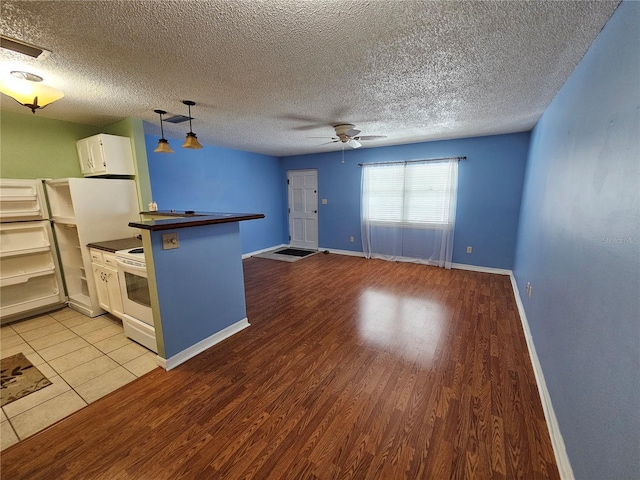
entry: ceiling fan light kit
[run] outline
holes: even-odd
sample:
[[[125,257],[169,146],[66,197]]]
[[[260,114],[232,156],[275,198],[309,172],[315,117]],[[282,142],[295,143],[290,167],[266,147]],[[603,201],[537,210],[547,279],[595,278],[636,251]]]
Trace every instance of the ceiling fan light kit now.
[[[63,92],[50,86],[41,83],[44,79],[37,75],[27,72],[19,71],[13,71],[8,74],[4,74],[0,79],[0,91],[28,108],[35,114],[36,109],[41,109],[65,96]]]
[[[355,149],[362,147],[361,140],[367,141],[385,138],[387,136],[377,135],[358,136],[362,131],[357,129],[351,124],[339,124],[333,126],[336,136],[326,143],[336,143],[340,142],[344,145],[345,144]]]
[[[362,146],[362,144],[358,141],[352,138],[351,138],[344,143],[346,143],[353,148],[358,148]]]

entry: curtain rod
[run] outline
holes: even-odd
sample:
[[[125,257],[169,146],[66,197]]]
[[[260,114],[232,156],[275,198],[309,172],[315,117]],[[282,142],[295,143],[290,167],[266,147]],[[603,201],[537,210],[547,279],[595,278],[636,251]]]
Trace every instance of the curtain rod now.
[[[361,167],[363,166],[372,165],[397,164],[402,164],[422,162],[432,161],[449,160],[455,159],[456,160],[465,160],[468,158],[465,156],[459,156],[455,157],[445,157],[425,159],[416,160],[400,161],[379,162],[365,163],[366,164],[360,163],[357,165]]]

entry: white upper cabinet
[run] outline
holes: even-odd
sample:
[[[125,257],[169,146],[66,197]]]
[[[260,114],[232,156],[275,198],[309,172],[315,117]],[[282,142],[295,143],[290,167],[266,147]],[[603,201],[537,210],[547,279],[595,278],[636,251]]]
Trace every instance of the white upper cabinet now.
[[[131,143],[130,139],[126,137],[104,134],[100,134],[79,140],[76,143],[82,173],[85,177],[90,176],[115,175],[135,175]]]

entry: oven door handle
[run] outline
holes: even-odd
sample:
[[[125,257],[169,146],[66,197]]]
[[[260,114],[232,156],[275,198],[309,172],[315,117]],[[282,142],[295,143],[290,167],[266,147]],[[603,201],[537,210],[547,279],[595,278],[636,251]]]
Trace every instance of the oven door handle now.
[[[123,270],[133,270],[133,271],[146,273],[147,272],[146,267],[140,267],[138,266],[125,263],[116,258],[116,260],[117,264],[123,268]]]

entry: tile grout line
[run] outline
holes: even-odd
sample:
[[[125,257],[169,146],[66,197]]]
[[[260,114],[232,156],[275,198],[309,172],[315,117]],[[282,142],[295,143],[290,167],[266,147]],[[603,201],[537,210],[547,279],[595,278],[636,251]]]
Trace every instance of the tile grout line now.
[[[70,389],[74,389],[73,388],[50,363],[46,360],[39,354],[37,349],[33,347],[30,342],[23,337],[19,332],[15,332],[39,357],[43,359],[44,363],[46,363],[48,367],[52,369],[63,382],[68,385]],[[52,397],[42,402],[27,409],[11,418],[5,413],[10,424],[19,441],[24,440],[17,433],[11,421],[13,417],[14,418],[18,416],[28,412],[34,408],[39,406],[53,399],[54,399],[67,392],[68,390]],[[54,320],[54,321],[73,333],[80,338],[83,338],[54,317],[49,314],[45,314]],[[75,393],[79,395],[82,401],[85,402],[85,406],[89,404],[76,392]],[[44,337],[39,337],[33,340],[36,340]],[[38,366],[34,365],[35,368],[38,368]],[[36,329],[26,330],[31,331]],[[59,344],[54,344],[53,346]],[[29,437],[24,437],[27,438]]]
[[[141,378],[126,367],[115,360],[111,359],[117,364],[114,368],[108,370],[99,375],[88,380],[74,387],[69,383],[64,378],[61,374],[56,371],[57,375],[63,382],[69,386],[69,390],[60,393],[46,400],[27,409],[12,417],[9,417],[5,412],[5,415],[10,422],[11,419],[23,414],[61,395],[66,393],[71,390],[75,392],[87,406],[90,402],[87,402],[81,394],[76,388],[84,385],[89,382],[94,380],[99,377],[115,370],[120,367],[124,368],[128,372],[132,374],[136,379]],[[144,352],[143,354],[131,360],[134,360],[146,354]],[[104,356],[109,356],[102,352],[100,353]],[[49,365],[52,369],[54,368]],[[78,365],[80,366],[84,364]]]
[[[81,400],[85,404],[82,408],[88,406],[89,404],[81,394],[76,389],[76,387],[79,387],[99,377],[115,370],[119,367],[123,368],[137,379],[140,377],[123,365],[125,363],[121,363],[111,357],[107,353],[96,347],[94,343],[89,341],[79,334],[72,330],[72,328],[67,326],[57,319],[49,314],[44,314],[51,318],[57,323],[63,326],[67,330],[71,331],[77,337],[82,339],[89,345],[95,348],[100,352],[101,356],[107,357],[117,365],[113,368],[75,387],[70,384],[62,375],[59,371],[54,368],[50,363],[50,361],[46,360],[42,357],[37,349],[26,339],[18,332],[9,325],[7,325],[20,339],[32,349],[34,353],[38,355],[49,368],[55,372],[62,382],[69,386],[69,390],[60,393],[46,400],[23,411],[11,418],[5,413],[8,422],[17,439],[18,439],[18,443],[42,430],[35,432],[23,438],[19,436],[12,422],[12,419],[18,416],[26,413],[33,409],[70,391],[73,391]],[[115,334],[100,340],[100,341],[105,340],[112,337],[120,334],[121,332]],[[44,348],[49,348],[69,340],[64,340],[64,341],[51,345]],[[132,361],[146,354],[146,352],[140,355],[133,358],[128,361]],[[64,354],[63,356],[69,353],[72,353],[76,351],[87,347],[80,347],[82,348]],[[97,320],[97,317],[88,317],[92,320],[89,321]],[[36,327],[36,328],[25,331],[26,332],[35,330],[40,327]],[[106,318],[115,325],[116,325],[116,322],[112,322],[110,318]],[[32,340],[37,340],[45,336],[39,337]],[[78,409],[70,414],[71,415],[81,409]],[[83,364],[77,365],[80,366],[89,362],[84,362]],[[124,347],[118,347],[121,348],[128,346],[126,345],[122,346]],[[35,369],[39,366],[34,365]],[[49,324],[53,326],[53,323]]]
[[[70,389],[53,396],[45,401],[31,407],[10,418],[7,416],[9,422],[17,438],[21,441],[29,437],[38,433],[49,426],[45,427],[23,438],[20,437],[17,432],[12,423],[12,419],[24,414],[37,407],[41,406],[45,403],[58,397],[74,389],[69,385]],[[82,396],[75,392],[85,404],[84,406],[88,406],[88,402],[86,402]],[[74,414],[77,410],[68,415]],[[59,418],[56,422],[60,420]]]
[[[18,443],[20,440],[21,442],[21,439],[17,432],[6,413],[5,414],[5,415],[10,426],[15,435],[18,440],[19,441],[15,443]]]
[[[37,349],[33,347],[30,342],[25,339],[20,333],[16,332],[25,343],[39,356],[44,360],[47,365],[60,375],[55,368],[52,367],[47,360],[46,360],[39,354]],[[54,317],[48,314],[45,314],[54,320],[57,323],[61,325],[66,329],[70,331],[79,337],[82,338],[72,330],[68,327],[60,322]],[[39,337],[32,340],[37,340],[44,337]],[[55,344],[49,346],[54,346],[65,341]],[[28,330],[29,331],[36,330],[34,329]],[[38,367],[34,365],[36,368]]]

